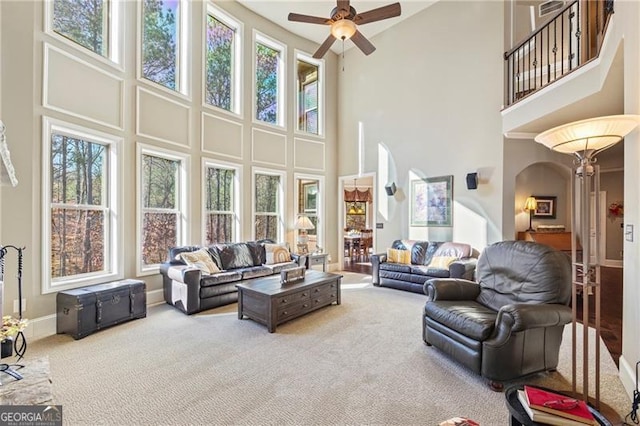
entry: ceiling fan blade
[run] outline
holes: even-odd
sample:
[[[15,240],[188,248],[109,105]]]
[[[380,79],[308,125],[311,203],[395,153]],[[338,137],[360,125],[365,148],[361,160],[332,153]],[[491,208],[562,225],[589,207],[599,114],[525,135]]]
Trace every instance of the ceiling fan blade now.
[[[349,11],[350,9],[350,1],[348,0],[337,0],[337,6],[338,10],[342,10]]]
[[[366,55],[373,53],[376,49],[374,45],[357,30],[350,38],[357,47]]]
[[[300,14],[294,13],[289,13],[288,18],[289,21],[301,22],[305,23],[320,24],[327,25],[332,23],[331,19],[319,17]]]
[[[393,17],[400,16],[401,12],[401,8],[400,3],[395,3],[390,5],[385,6],[365,12],[356,15],[353,20],[357,25],[361,25],[382,20]]]
[[[313,58],[317,59],[321,59],[326,53],[330,48],[335,41],[336,39],[331,33],[328,37],[313,55]]]

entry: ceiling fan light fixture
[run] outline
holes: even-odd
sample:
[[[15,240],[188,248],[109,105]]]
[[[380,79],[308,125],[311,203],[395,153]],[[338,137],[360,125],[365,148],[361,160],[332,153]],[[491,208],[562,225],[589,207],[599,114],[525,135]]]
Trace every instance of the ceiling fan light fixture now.
[[[346,19],[341,19],[336,21],[331,24],[331,34],[337,39],[345,40],[348,39],[354,35],[356,31],[356,24],[352,20]]]

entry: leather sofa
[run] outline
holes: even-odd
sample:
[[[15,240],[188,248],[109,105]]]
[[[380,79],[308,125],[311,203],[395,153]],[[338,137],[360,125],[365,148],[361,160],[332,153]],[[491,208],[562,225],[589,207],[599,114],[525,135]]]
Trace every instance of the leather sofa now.
[[[288,255],[283,259],[268,259],[267,248],[285,245],[278,245],[269,240],[249,242],[216,244],[207,247],[195,246],[182,246],[169,248],[168,260],[160,265],[160,272],[163,278],[164,300],[188,315],[216,307],[236,302],[238,298],[236,284],[242,281],[277,274],[283,270],[305,265],[307,257],[293,254],[286,249]],[[181,254],[200,251],[206,250],[219,272],[209,273],[198,266],[188,265],[182,258]]]
[[[458,278],[473,279],[478,253],[467,244],[448,242],[435,242],[411,240],[395,240],[392,244],[391,250],[410,251],[410,263],[408,255],[406,264],[393,261],[389,258],[390,250],[385,253],[379,253],[371,255],[372,271],[372,281],[374,286],[389,287],[423,294],[425,282],[432,278]],[[448,259],[449,264],[443,263],[437,260]]]
[[[423,314],[423,340],[429,346],[433,345],[487,380],[495,391],[502,389],[504,383],[532,373],[555,370],[558,364],[559,352],[565,324],[571,322],[571,310],[568,306],[571,298],[571,275],[570,260],[567,255],[548,246],[529,241],[504,241],[487,246],[478,259],[476,271],[476,281],[457,279],[432,279],[425,284],[424,290],[428,297]]]

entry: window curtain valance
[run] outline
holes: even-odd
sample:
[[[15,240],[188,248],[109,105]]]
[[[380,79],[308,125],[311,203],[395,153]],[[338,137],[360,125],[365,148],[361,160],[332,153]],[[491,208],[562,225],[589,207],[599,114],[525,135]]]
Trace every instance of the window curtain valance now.
[[[364,202],[371,203],[373,199],[372,195],[369,189],[364,190],[360,190],[356,188],[352,191],[344,189],[344,202]]]

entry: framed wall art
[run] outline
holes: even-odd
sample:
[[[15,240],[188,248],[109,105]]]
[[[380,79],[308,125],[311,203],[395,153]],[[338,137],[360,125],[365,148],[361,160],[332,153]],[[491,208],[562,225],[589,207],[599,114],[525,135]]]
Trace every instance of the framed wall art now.
[[[411,182],[411,226],[434,226],[451,227],[453,220],[453,176],[441,176],[443,177],[426,178],[419,180],[415,180]]]
[[[536,209],[534,212],[533,217],[543,219],[556,219],[557,201],[557,196],[533,195],[536,201]]]

